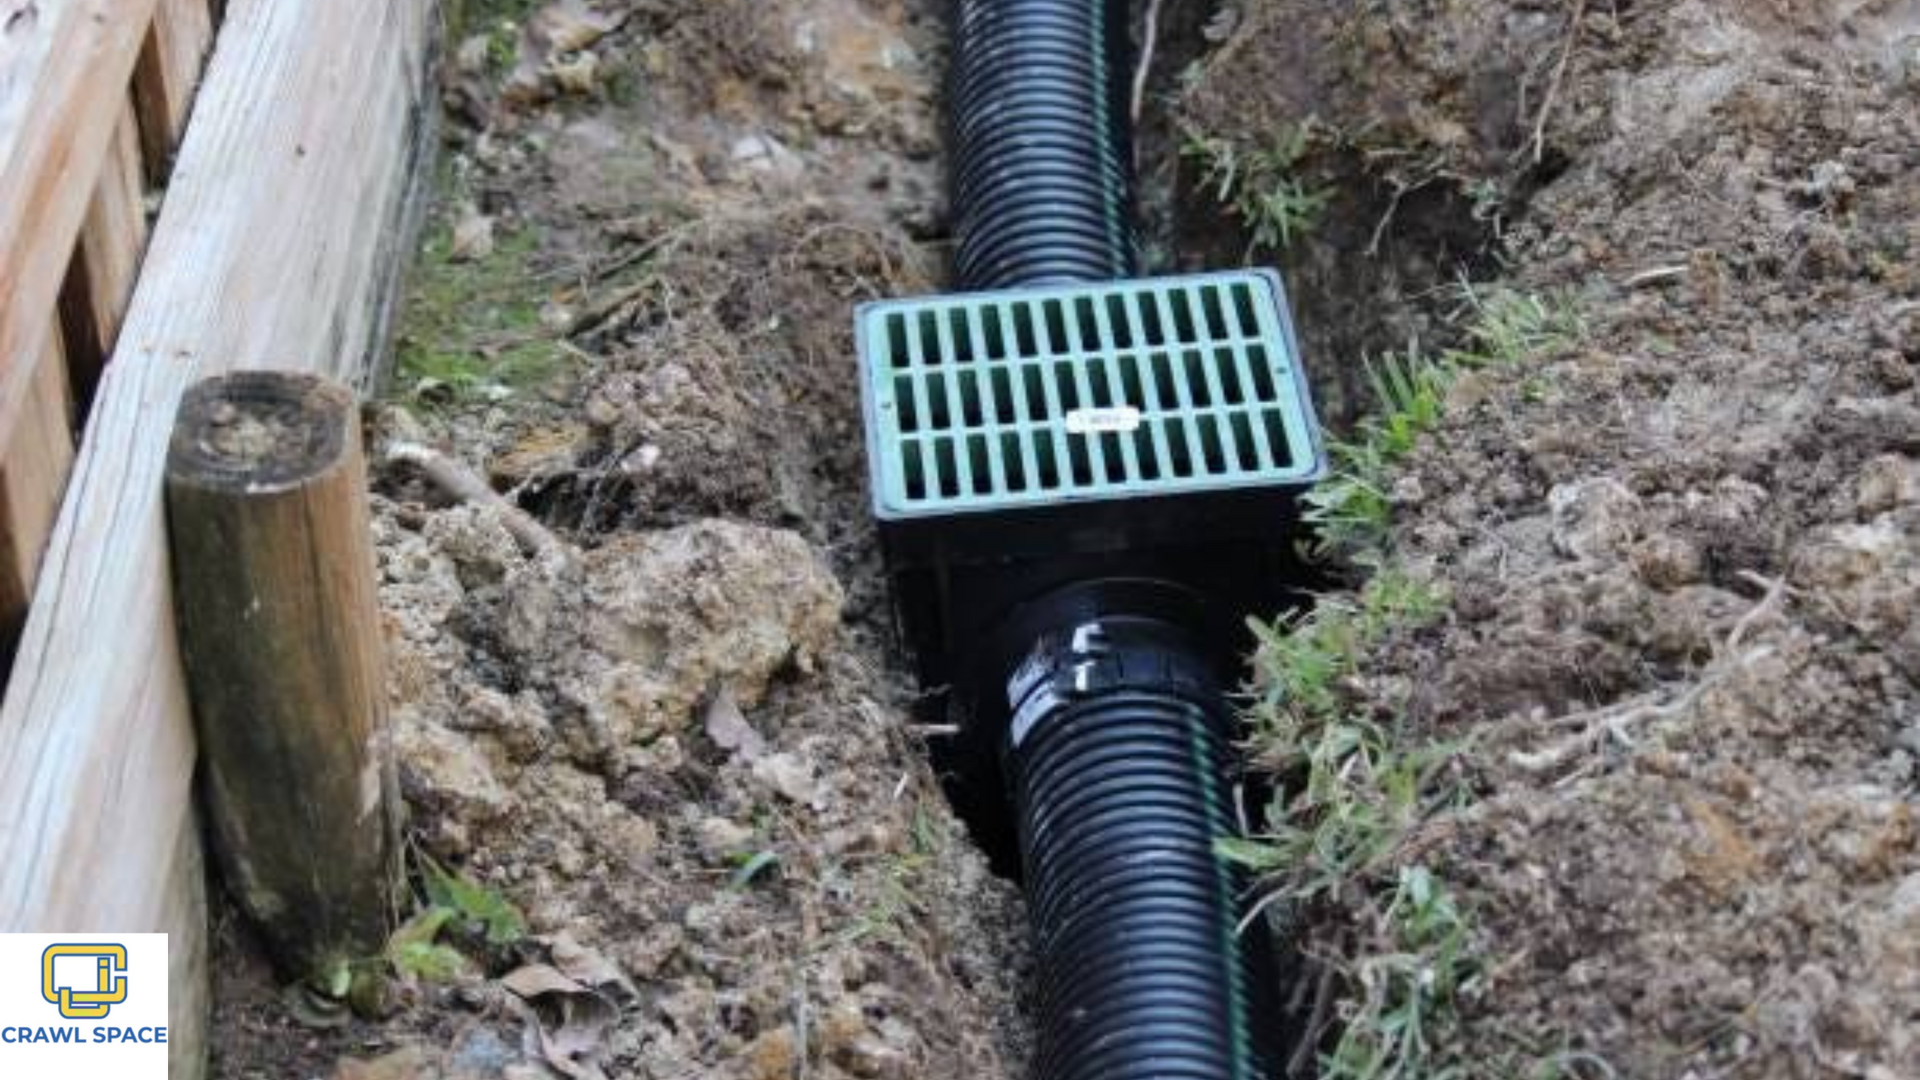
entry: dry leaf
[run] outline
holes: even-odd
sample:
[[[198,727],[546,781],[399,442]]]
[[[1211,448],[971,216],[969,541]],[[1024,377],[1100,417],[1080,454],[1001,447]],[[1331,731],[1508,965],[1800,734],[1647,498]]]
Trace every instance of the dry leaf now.
[[[490,36],[485,34],[476,34],[467,38],[459,44],[454,55],[454,68],[462,74],[477,76],[484,74],[489,61],[491,42]]]
[[[728,751],[741,760],[751,763],[763,756],[768,748],[766,742],[745,718],[731,690],[723,686],[714,694],[705,711],[704,729],[709,738],[719,747]]]
[[[783,752],[762,757],[752,762],[752,774],[776,792],[791,801],[819,810],[823,803],[810,766],[795,754]]]
[[[1230,4],[1222,7],[1207,21],[1202,30],[1203,38],[1210,43],[1218,45],[1231,37],[1240,24],[1240,11]]]
[[[531,480],[561,475],[574,467],[577,456],[587,443],[587,431],[579,425],[568,424],[553,428],[538,428],[524,435],[511,447],[489,463],[488,474],[496,484],[514,486]]]
[[[291,1017],[304,1027],[320,1030],[344,1027],[352,1020],[351,1011],[346,1002],[328,997],[301,984],[291,984],[282,993],[282,999]]]
[[[590,46],[625,22],[626,12],[602,12],[591,7],[583,0],[556,0],[535,13],[522,30],[518,48],[518,61],[505,86],[505,95],[509,101],[524,103],[538,102],[548,96],[548,79],[553,78],[570,87],[579,85],[583,74],[590,76],[592,69],[569,68],[562,74],[562,58]]]
[[[552,1068],[573,1080],[605,1080],[599,1063],[605,1052],[605,1040],[618,1018],[618,1010],[602,996],[590,993],[561,996],[558,1001],[560,1019],[558,1025],[550,1025],[543,1013],[539,1029],[539,1040],[542,1056]]]
[[[556,85],[564,92],[581,95],[591,94],[598,77],[599,65],[597,57],[590,53],[584,53],[574,59],[550,62],[548,70]]]
[[[528,34],[541,48],[546,59],[585,48],[619,27],[625,20],[626,12],[606,12],[595,10],[584,0],[556,0],[534,14],[528,24]]]
[[[600,1064],[605,1051],[605,1038],[619,1017],[619,1009],[611,999],[593,988],[593,981],[612,976],[608,981],[631,992],[632,986],[609,961],[563,937],[555,940],[555,957],[590,978],[586,980],[576,979],[554,965],[528,964],[500,979],[501,985],[522,1001],[514,1008],[529,1024],[532,1046],[551,1068],[572,1080],[605,1080]]]
[[[568,934],[562,933],[554,938],[550,944],[551,959],[555,968],[564,975],[584,986],[600,989],[615,988],[628,997],[637,996],[637,989],[617,964],[599,952],[581,945]]]
[[[575,995],[591,993],[588,987],[551,966],[544,964],[530,964],[521,967],[501,978],[500,983],[505,989],[526,1000],[531,1000],[549,994]]]

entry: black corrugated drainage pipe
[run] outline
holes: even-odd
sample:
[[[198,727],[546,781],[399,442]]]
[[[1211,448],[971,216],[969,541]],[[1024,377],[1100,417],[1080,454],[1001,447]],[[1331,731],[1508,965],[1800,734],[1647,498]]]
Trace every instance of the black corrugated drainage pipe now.
[[[960,0],[956,20],[952,97],[953,199],[958,246],[955,270],[961,288],[970,291],[1052,283],[1130,278],[1138,272],[1132,201],[1130,126],[1125,93],[1129,2],[1125,0]]]
[[[1036,1076],[1048,1080],[1121,1080],[1175,1078],[1235,1080],[1259,1075],[1255,1041],[1248,1030],[1254,961],[1235,931],[1240,878],[1215,854],[1215,842],[1235,828],[1226,772],[1232,726],[1213,666],[1183,626],[1144,615],[1083,617],[1043,636],[1006,685],[1013,712],[1002,752],[1015,799],[1040,982]]]
[[[981,681],[1008,719],[1000,754],[1017,820],[1040,981],[1036,1080],[1247,1080],[1263,1074],[1256,1040],[1249,1034],[1253,948],[1237,933],[1241,882],[1215,851],[1216,841],[1235,832],[1227,772],[1232,723],[1214,656],[1158,597],[1164,590],[1149,582],[1109,588],[1095,581],[1027,606]],[[968,291],[1133,278],[1139,271],[1132,205],[1130,126],[1126,103],[1129,4],[1124,0],[958,0],[952,93],[958,285]]]

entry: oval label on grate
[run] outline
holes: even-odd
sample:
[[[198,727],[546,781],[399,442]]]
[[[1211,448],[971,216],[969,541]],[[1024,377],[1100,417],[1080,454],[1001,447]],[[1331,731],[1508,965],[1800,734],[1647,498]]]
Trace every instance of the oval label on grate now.
[[[1141,425],[1142,414],[1138,408],[1131,406],[1080,408],[1068,412],[1065,417],[1065,426],[1069,433],[1083,435],[1132,432]]]

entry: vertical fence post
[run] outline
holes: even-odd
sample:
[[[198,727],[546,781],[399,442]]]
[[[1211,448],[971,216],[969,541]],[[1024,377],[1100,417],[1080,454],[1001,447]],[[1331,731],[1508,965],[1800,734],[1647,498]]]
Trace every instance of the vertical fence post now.
[[[261,930],[286,975],[332,982],[354,961],[378,955],[391,924],[398,878],[400,808],[388,729],[364,460],[353,393],[328,379],[287,372],[247,372],[203,381],[188,391],[178,415],[168,457],[167,491],[177,619],[201,752],[201,782],[215,854],[231,892]]]

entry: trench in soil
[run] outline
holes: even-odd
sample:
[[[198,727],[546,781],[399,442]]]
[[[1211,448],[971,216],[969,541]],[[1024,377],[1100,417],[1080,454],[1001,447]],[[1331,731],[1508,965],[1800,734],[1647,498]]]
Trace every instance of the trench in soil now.
[[[384,603],[400,628],[398,711],[416,847],[521,905],[535,937],[521,947],[479,954],[466,980],[410,987],[387,1019],[313,1028],[296,1019],[236,917],[220,917],[217,1077],[324,1071],[334,1058],[417,1041],[515,1046],[526,1020],[489,982],[564,935],[626,967],[640,989],[606,1051],[616,1075],[668,1075],[800,1058],[851,1071],[898,1059],[922,1076],[1022,1075],[1026,1051],[1024,926],[1004,841],[979,856],[942,798],[925,753],[939,761],[940,696],[917,688],[892,638],[885,580],[868,519],[849,327],[856,301],[940,289],[948,247],[939,194],[940,5],[843,2],[809,24],[796,5],[727,5],[660,25],[639,16],[610,39],[603,87],[589,100],[512,105],[495,66],[449,81],[450,142],[403,339],[401,384],[374,431],[423,438],[488,471],[496,486],[588,553],[586,578],[556,578],[524,563],[491,525],[397,469],[376,476]],[[1309,240],[1280,255],[1323,418],[1337,427],[1359,415],[1360,357],[1436,331],[1433,296],[1446,283],[1490,272],[1492,236],[1464,195],[1441,184],[1395,201],[1350,158],[1318,163],[1341,192]],[[1142,222],[1152,273],[1239,266],[1247,234],[1203,189],[1164,105],[1182,69],[1204,52],[1204,3],[1166,4],[1138,146]],[[728,650],[753,647],[728,620],[798,641],[806,634],[743,594],[797,588],[784,575],[806,551],[845,592],[840,628],[803,663],[732,673]],[[876,114],[822,120],[845,101],[813,99],[801,80],[848,75],[844,56],[879,43],[920,57],[907,76],[874,76]],[[711,743],[711,717],[720,690],[802,780],[753,767]],[[630,619],[611,640],[592,630],[615,598],[639,587],[650,603],[695,608],[688,618]],[[632,720],[622,695],[663,695],[681,712]],[[559,371],[517,383],[498,374],[537,351]],[[625,666],[666,665],[609,697],[602,683]],[[453,252],[478,218],[493,230],[488,253]],[[539,603],[553,609],[548,649],[522,626]],[[824,1015],[848,1029],[840,1043],[794,1019]],[[796,28],[826,39],[799,53],[777,37]],[[607,746],[599,714],[612,713],[631,744]],[[727,882],[761,856],[772,869],[739,887]],[[794,109],[832,130],[795,136]],[[784,64],[798,72],[770,84],[753,69]],[[961,805],[997,804],[997,793],[958,792]],[[1008,835],[990,810],[975,835]],[[780,1032],[812,1030],[783,1049]],[[718,535],[718,521],[757,531]]]

